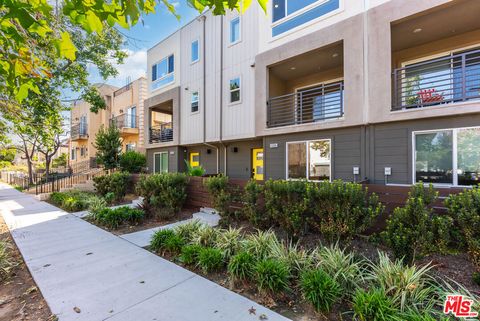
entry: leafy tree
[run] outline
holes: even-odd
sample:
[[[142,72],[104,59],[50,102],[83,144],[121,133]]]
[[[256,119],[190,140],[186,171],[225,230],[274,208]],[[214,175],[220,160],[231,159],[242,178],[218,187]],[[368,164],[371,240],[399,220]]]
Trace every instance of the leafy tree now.
[[[97,150],[96,154],[98,163],[103,164],[106,169],[110,169],[115,168],[119,165],[119,161],[122,147],[122,142],[119,129],[115,126],[111,126],[106,128],[102,125],[96,135],[95,140],[94,146]]]
[[[52,163],[52,167],[56,167],[54,168],[61,167],[67,167],[68,157],[67,153],[61,153],[60,156],[54,159],[53,159]]]
[[[3,161],[11,163],[14,161],[16,154],[16,149],[13,147],[5,147],[7,148],[0,149],[0,161]]]

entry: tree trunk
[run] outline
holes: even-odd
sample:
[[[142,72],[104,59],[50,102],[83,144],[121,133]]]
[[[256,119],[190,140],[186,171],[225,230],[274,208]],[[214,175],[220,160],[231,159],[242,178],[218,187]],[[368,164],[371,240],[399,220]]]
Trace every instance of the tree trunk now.
[[[50,174],[50,169],[51,157],[50,157],[46,155],[45,160],[45,175],[47,182],[48,182]]]
[[[27,159],[27,163],[29,179],[29,184],[32,185],[33,185],[33,165],[31,160],[28,156]]]

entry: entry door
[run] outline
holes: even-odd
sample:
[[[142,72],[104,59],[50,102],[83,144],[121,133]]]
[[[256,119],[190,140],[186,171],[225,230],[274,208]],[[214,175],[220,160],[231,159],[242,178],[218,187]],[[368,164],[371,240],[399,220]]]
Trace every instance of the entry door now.
[[[154,173],[167,173],[168,171],[168,152],[160,152],[154,154]]]
[[[194,152],[190,153],[190,166],[193,167],[198,167],[200,166],[199,153],[200,152]]]
[[[253,149],[252,152],[252,162],[253,174],[253,178],[257,180],[264,180],[264,152],[263,148],[258,148],[260,149]]]

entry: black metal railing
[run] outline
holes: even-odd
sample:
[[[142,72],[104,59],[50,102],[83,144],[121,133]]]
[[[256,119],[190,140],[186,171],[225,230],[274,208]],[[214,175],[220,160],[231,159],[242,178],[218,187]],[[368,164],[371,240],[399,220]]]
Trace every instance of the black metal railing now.
[[[168,142],[173,141],[173,127],[171,122],[167,123],[165,123],[158,125],[150,127],[149,132],[149,142],[152,143]]]
[[[471,100],[480,98],[480,50],[471,50],[459,54],[443,57],[405,66],[406,67],[394,69],[392,77],[393,86],[392,99],[392,110],[397,110],[426,107],[434,105],[445,104]]]
[[[81,123],[74,124],[72,125],[71,130],[71,137],[73,140],[81,138],[86,138],[88,135],[88,127],[87,123],[79,122]]]
[[[96,157],[91,157],[88,159],[83,161],[75,162],[71,162],[69,168],[69,172],[74,174],[81,173],[88,171],[92,169],[95,169],[100,167],[97,161]]]
[[[138,118],[136,115],[130,114],[122,114],[115,117],[113,117],[110,121],[110,123],[118,128],[138,128]]]
[[[271,128],[292,125],[309,123],[342,117],[344,112],[343,106],[344,86],[343,82],[336,82],[311,88],[294,93],[276,97],[270,98],[267,103],[267,127]]]

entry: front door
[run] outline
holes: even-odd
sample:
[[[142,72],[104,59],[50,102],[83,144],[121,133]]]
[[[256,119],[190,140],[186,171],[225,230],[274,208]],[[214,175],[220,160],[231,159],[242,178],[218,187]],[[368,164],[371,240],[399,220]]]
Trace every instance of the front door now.
[[[263,148],[259,148],[257,149],[253,149],[252,152],[252,158],[253,178],[256,180],[264,180],[264,152]]]

